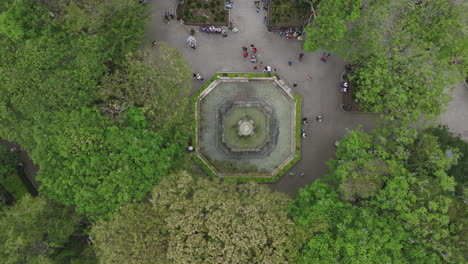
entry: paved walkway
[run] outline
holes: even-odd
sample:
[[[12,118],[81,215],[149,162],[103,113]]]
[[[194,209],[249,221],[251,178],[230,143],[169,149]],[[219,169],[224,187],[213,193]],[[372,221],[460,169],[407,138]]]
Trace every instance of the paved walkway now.
[[[442,124],[446,124],[449,128],[449,130],[455,134],[460,136],[466,141],[468,141],[468,85],[465,83],[460,83],[456,85],[456,89],[452,93],[453,100],[449,104],[446,113],[442,114],[440,118]]]
[[[372,116],[366,114],[356,113],[347,113],[340,110],[341,96],[338,91],[337,85],[340,81],[341,73],[344,69],[344,62],[339,58],[332,55],[325,64],[319,60],[322,52],[306,53],[302,62],[297,62],[298,54],[302,52],[300,42],[296,40],[289,40],[279,37],[279,34],[267,31],[263,21],[263,13],[257,14],[252,0],[235,0],[231,15],[234,24],[241,30],[237,33],[229,32],[229,36],[225,38],[218,34],[196,33],[197,43],[197,50],[190,49],[185,40],[189,34],[188,29],[173,19],[168,25],[163,22],[164,10],[175,11],[176,0],[153,0],[151,4],[154,16],[145,35],[149,44],[153,40],[164,41],[181,51],[194,72],[201,72],[206,78],[217,72],[254,72],[252,63],[242,57],[242,46],[248,46],[253,43],[259,50],[259,61],[263,61],[263,65],[269,65],[276,69],[281,78],[291,85],[295,80],[300,84],[293,90],[303,98],[302,115],[312,121],[318,113],[325,117],[321,123],[311,122],[305,129],[309,137],[302,142],[302,160],[291,169],[297,176],[290,176],[286,174],[276,183],[270,185],[272,189],[292,194],[296,193],[299,188],[310,183],[315,179],[320,178],[329,171],[325,163],[334,156],[335,150],[333,143],[345,134],[347,130],[356,128],[360,124],[367,130],[373,126]],[[201,85],[199,81],[194,81],[193,91],[199,89]],[[288,59],[294,59],[293,65],[288,67]],[[310,81],[305,79],[309,75],[314,78]],[[298,175],[305,173],[304,178]]]

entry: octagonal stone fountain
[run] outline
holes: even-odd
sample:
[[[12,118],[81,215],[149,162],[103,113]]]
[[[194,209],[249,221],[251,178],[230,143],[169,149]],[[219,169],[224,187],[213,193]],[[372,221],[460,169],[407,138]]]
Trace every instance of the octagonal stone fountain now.
[[[296,119],[296,101],[293,96],[291,89],[281,82],[275,76],[250,78],[242,77],[220,77],[209,85],[198,97],[195,105],[197,122],[196,153],[212,170],[218,177],[273,177],[290,161],[294,158],[296,149],[295,135]]]

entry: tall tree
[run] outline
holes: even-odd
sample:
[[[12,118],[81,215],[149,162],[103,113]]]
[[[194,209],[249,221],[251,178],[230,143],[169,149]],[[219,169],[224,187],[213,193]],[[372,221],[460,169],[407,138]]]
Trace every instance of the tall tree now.
[[[436,136],[441,148],[446,152],[446,155],[453,155],[457,153],[460,155],[457,159],[457,161],[455,165],[451,167],[447,173],[455,179],[457,183],[456,190],[456,194],[459,196],[468,194],[468,142],[465,141],[458,136],[456,136],[449,131],[447,127],[443,126],[445,127],[429,128],[426,133]]]
[[[1,3],[0,26],[0,52],[4,55],[0,56],[0,123],[0,136],[19,143],[26,149],[33,149],[35,144],[32,140],[34,134],[43,130],[51,120],[54,112],[67,109],[71,111],[88,106],[96,101],[96,87],[107,68],[103,61],[123,61],[128,52],[136,50],[143,33],[147,12],[137,1],[116,0],[110,1],[81,0],[61,1],[39,1],[22,0],[18,1],[5,1]]]
[[[351,74],[352,85],[355,85],[354,95],[357,101],[363,109],[372,112],[381,113],[383,117],[392,120],[396,119],[405,120],[415,120],[424,114],[429,117],[433,117],[441,112],[449,100],[449,95],[444,93],[444,89],[451,84],[446,77],[447,72],[439,70],[447,67],[433,61],[432,55],[429,51],[421,50],[421,53],[410,57],[399,54],[392,55],[376,54],[369,58]]]
[[[346,23],[354,20],[359,17],[362,0],[348,0],[344,1],[336,0],[328,0],[324,1],[312,0],[311,5],[317,5],[314,14],[314,20],[306,26],[305,31],[307,35],[303,48],[310,51],[314,51],[321,48],[331,52],[336,50],[339,44],[345,35],[347,28]]]
[[[381,214],[377,209],[357,207],[339,200],[339,196],[329,185],[317,180],[312,184],[302,189],[289,210],[294,220],[300,224],[313,227],[319,225],[327,227],[312,236],[303,248],[297,262],[302,263],[375,263],[379,262],[390,263],[404,263],[416,260],[422,263],[431,263],[438,258],[422,247],[411,246],[408,242],[410,234],[406,232],[401,224],[390,214]],[[418,258],[412,257],[419,253]]]
[[[194,177],[185,172],[181,172],[166,177],[154,188],[149,209],[147,205],[125,207],[116,220],[98,222],[93,230],[100,259],[104,262],[115,259],[122,259],[132,263],[133,255],[138,255],[141,263],[153,263],[155,255],[157,263],[237,263],[289,263],[294,260],[302,240],[299,231],[287,215],[286,208],[290,200],[283,194],[273,193],[264,186],[256,184],[230,184]]]
[[[430,256],[439,262],[444,261],[451,263],[455,263],[464,258],[457,243],[466,240],[459,237],[463,232],[463,223],[458,216],[451,217],[448,212],[455,200],[454,192],[455,182],[454,178],[446,174],[459,156],[456,152],[449,154],[440,148],[436,137],[422,133],[414,137],[413,133],[402,133],[398,130],[382,129],[369,134],[357,131],[352,132],[341,140],[337,153],[337,160],[329,162],[331,173],[325,178],[338,186],[338,190],[344,200],[353,202],[358,201],[359,206],[370,209],[378,215],[387,216],[398,222],[407,234],[410,244],[403,247],[409,250],[416,250],[405,253],[405,258],[414,261],[425,256]],[[417,248],[423,249],[425,253],[417,254]],[[359,170],[359,165],[364,166]]]
[[[381,113],[383,117],[390,119],[416,120],[425,115],[432,117],[440,113],[450,98],[443,91],[452,84],[463,79],[467,66],[459,63],[459,59],[467,56],[466,49],[466,26],[462,24],[465,7],[455,0],[445,1],[441,0],[429,1],[423,1],[419,4],[402,0],[396,1],[370,1],[368,6],[363,12],[361,17],[350,28],[338,52],[355,65],[354,70],[349,76],[352,80],[353,94],[364,110]]]
[[[95,250],[100,263],[126,263],[130,264],[157,263],[170,263],[167,259],[166,254],[169,236],[164,217],[155,210],[148,203],[136,203],[123,206],[115,217],[106,221],[102,220],[95,223],[93,227],[91,237],[93,238]]]
[[[62,207],[42,197],[34,198],[27,195],[13,206],[8,208],[0,213],[0,256],[3,263],[48,263],[52,262],[52,256],[60,250],[68,240],[71,234],[76,230],[80,217],[71,210]]]
[[[36,1],[30,0],[19,0],[15,1],[4,1],[0,6],[1,9],[6,9],[0,13],[0,33],[14,41],[22,41],[33,38],[38,36],[43,29],[45,25],[49,23],[51,19],[46,9]]]
[[[41,168],[38,174],[38,179],[41,183],[41,190],[48,196],[66,205],[76,205],[77,212],[84,213],[91,218],[108,217],[120,206],[129,201],[143,199],[160,177],[166,173],[173,162],[181,154],[181,145],[169,144],[160,136],[153,132],[143,129],[136,129],[131,127],[121,128],[111,125],[109,121],[94,109],[85,108],[80,111],[58,112],[43,134],[36,135],[37,147],[32,154],[33,159]]]
[[[182,132],[185,134],[191,124],[187,106],[191,86],[190,75],[190,70],[180,53],[175,49],[168,47],[165,43],[160,43],[155,47],[150,47],[146,46],[141,50],[127,56],[127,60],[123,63],[111,74],[103,78],[99,87],[99,94],[101,99],[107,104],[111,104],[118,105],[123,113],[125,114],[124,110],[132,107],[136,107],[140,108],[148,119],[150,128],[161,133],[165,132],[169,135],[173,136]]]

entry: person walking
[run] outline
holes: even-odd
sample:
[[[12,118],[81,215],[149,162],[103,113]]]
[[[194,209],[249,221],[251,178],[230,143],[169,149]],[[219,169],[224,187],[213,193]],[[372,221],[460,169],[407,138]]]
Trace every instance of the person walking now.
[[[322,57],[319,59],[323,62],[326,63],[327,59],[331,54],[329,53],[324,53]]]
[[[242,48],[244,52],[247,52],[247,47],[243,46]]]
[[[307,125],[308,123],[308,118],[303,118],[302,121],[304,125]]]
[[[293,82],[293,87],[297,87],[298,86],[297,82]]]
[[[194,73],[193,76],[195,78],[198,80],[203,81],[204,79],[200,73]]]
[[[291,66],[293,62],[293,60],[291,59],[288,60],[288,65]]]
[[[250,59],[251,64],[252,63],[256,63],[257,61],[257,59],[255,55],[252,55]]]
[[[300,53],[299,56],[299,61],[302,61],[303,57],[304,57],[304,53]]]
[[[157,45],[157,41],[153,40],[152,42],[152,46],[153,48]]]

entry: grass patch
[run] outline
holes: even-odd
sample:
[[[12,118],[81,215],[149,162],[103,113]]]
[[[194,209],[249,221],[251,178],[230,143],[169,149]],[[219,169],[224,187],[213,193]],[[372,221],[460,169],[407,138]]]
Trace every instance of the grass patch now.
[[[182,17],[186,22],[191,23],[197,23],[218,24],[220,23],[227,24],[228,20],[228,12],[225,8],[225,0],[185,0],[183,4],[179,6],[178,15]]]
[[[197,164],[199,164],[204,171],[209,175],[207,176],[213,177],[217,177],[217,176],[205,162],[200,158],[195,154],[197,153],[193,153],[193,158]]]
[[[272,0],[270,3],[270,7],[269,9],[271,13],[270,20],[272,25],[277,25],[298,26],[303,24],[307,20],[311,13],[310,4],[302,1],[278,0]]]
[[[18,161],[15,153],[10,152],[8,148],[0,145],[0,183],[6,191],[10,193],[16,200],[21,199],[24,195],[28,193],[28,189],[24,184],[19,175],[16,168]]]

